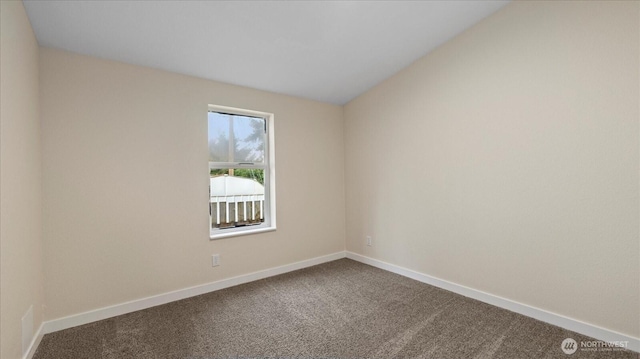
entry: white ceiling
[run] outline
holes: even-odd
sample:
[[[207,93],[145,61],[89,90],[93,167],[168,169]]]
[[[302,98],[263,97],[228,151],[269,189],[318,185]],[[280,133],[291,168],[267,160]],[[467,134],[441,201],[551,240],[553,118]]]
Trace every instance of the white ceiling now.
[[[505,5],[506,1],[114,1],[43,1],[25,0],[24,4],[40,45],[224,82],[336,104],[344,104],[410,64],[433,49]]]

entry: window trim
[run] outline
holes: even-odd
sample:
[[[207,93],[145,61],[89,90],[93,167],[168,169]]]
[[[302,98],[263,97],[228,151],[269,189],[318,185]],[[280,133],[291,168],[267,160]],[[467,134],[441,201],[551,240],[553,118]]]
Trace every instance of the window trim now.
[[[211,214],[209,217],[209,236],[211,240],[254,234],[272,231],[276,231],[276,188],[275,153],[274,114],[258,111],[208,104],[208,112],[216,112],[242,116],[259,117],[265,119],[266,124],[265,145],[265,165],[254,165],[244,164],[237,162],[232,166],[224,168],[257,168],[264,169],[265,173],[265,190],[264,223],[255,226],[229,228],[222,230],[217,229],[214,231],[211,225]],[[212,162],[209,162],[209,168],[207,172],[210,178],[210,170],[213,168],[221,168],[218,166],[212,166]]]

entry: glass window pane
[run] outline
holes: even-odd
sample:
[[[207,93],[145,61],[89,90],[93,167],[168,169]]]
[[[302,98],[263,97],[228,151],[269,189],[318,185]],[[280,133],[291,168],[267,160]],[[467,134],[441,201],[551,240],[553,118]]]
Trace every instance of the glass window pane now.
[[[221,229],[260,224],[264,222],[264,208],[265,194],[263,169],[231,168],[227,169],[210,169],[210,201],[211,227]]]
[[[265,133],[265,119],[261,118],[227,114],[213,112],[208,113],[209,128],[208,132],[209,136],[209,162],[243,162],[264,163]]]
[[[264,169],[240,168],[226,168],[224,169],[210,169],[210,174],[211,178],[220,176],[225,175],[245,178],[254,180],[264,187]]]

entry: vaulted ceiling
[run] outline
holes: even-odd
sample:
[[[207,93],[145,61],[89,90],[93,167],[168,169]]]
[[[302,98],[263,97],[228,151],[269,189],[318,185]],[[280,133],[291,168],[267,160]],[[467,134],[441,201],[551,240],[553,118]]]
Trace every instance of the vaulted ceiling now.
[[[40,45],[229,83],[336,104],[346,103],[392,75],[505,5],[508,1],[54,1],[25,0],[24,4]]]

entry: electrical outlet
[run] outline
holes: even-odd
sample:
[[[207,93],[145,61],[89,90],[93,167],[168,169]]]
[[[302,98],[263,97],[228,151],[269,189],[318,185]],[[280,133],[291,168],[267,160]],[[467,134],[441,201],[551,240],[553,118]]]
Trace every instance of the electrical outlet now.
[[[212,257],[212,267],[215,267],[220,265],[220,255],[218,254],[213,254]]]
[[[366,245],[368,246],[372,246],[372,237],[370,236],[366,236]]]

